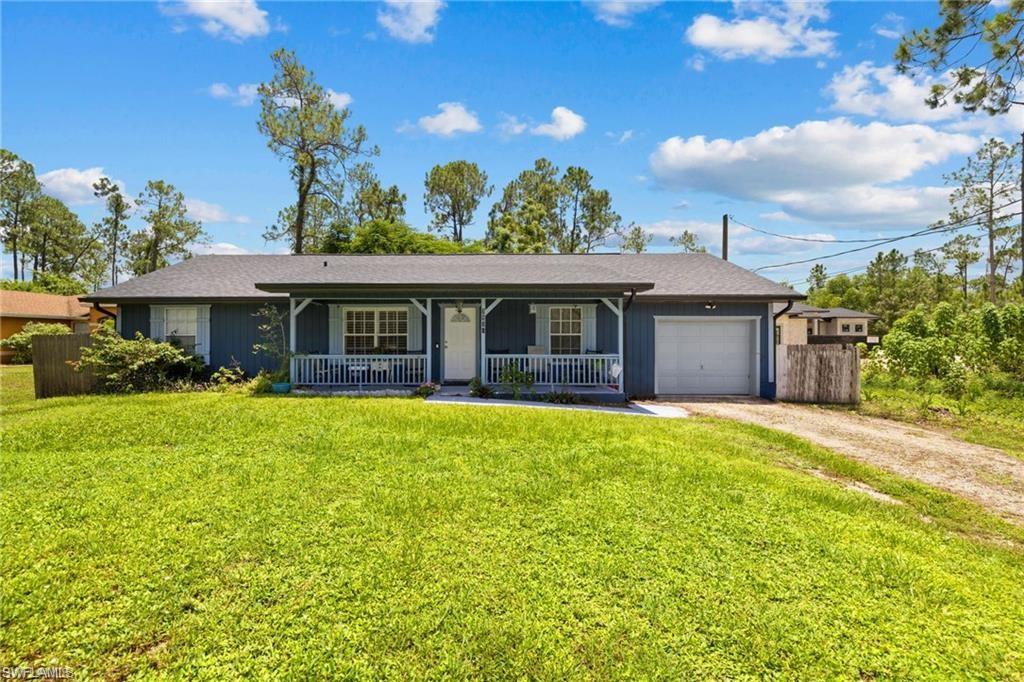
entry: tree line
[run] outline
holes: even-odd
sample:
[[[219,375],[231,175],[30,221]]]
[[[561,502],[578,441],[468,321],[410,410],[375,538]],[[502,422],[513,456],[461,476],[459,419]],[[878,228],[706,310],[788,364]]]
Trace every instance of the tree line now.
[[[62,201],[44,193],[32,163],[5,149],[0,149],[0,234],[5,252],[11,256],[12,280],[4,283],[7,288],[35,289],[72,295],[110,283],[116,284],[120,273],[138,276],[165,266],[173,259],[188,257],[194,244],[206,238],[201,223],[188,217],[184,195],[164,180],[149,181],[143,191],[134,199],[127,197],[122,188],[105,176],[93,185],[94,195],[106,203],[106,215],[94,225],[88,226]]]
[[[462,159],[434,166],[424,177],[423,205],[430,218],[427,233],[417,232],[405,222],[407,196],[395,185],[385,186],[374,171],[371,159],[381,153],[378,147],[369,144],[364,126],[351,124],[349,108],[336,109],[327,92],[288,49],[273,52],[274,77],[259,87],[260,111],[258,126],[272,152],[290,166],[296,194],[295,202],[282,210],[263,236],[268,240],[288,240],[292,253],[399,253],[408,252],[589,253],[615,237],[623,250],[644,251],[651,240],[636,224],[624,225],[621,216],[613,210],[610,192],[595,187],[592,174],[582,167],[570,166],[563,172],[544,157],[507,184],[488,213],[485,237],[480,240],[467,240],[465,231],[475,223],[481,203],[495,191],[486,172],[475,163]]]

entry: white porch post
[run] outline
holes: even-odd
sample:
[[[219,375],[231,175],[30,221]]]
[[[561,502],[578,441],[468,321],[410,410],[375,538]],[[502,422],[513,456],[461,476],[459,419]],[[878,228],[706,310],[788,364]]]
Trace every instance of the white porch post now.
[[[428,383],[432,382],[432,360],[433,354],[432,331],[432,299],[427,297],[426,302],[426,349],[426,379]]]
[[[295,360],[294,356],[297,347],[296,332],[296,302],[294,298],[289,297],[289,348],[290,352],[289,365],[289,381],[294,381],[295,377]]]
[[[623,298],[618,298],[618,349],[620,372],[618,380],[620,389],[625,394],[625,388],[624,377],[625,373],[624,352],[623,346],[624,340],[624,305]]]
[[[480,315],[480,368],[479,377],[482,382],[486,383],[485,379],[486,375],[486,318],[488,310],[486,298],[481,298]]]

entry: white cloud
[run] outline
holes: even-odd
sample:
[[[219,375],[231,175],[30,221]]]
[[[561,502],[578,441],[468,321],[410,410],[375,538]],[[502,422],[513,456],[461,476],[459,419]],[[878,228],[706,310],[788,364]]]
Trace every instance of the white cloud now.
[[[876,34],[889,39],[899,40],[906,31],[904,23],[905,19],[904,17],[893,12],[889,12],[884,15],[882,19],[871,28]]]
[[[533,127],[530,132],[535,135],[547,136],[559,141],[568,140],[583,132],[587,126],[584,118],[567,107],[557,106],[552,110],[550,123],[540,124]]]
[[[186,198],[186,205],[189,216],[194,219],[207,223],[233,223],[246,224],[252,221],[249,217],[242,215],[234,215],[230,213],[220,205],[192,198]]]
[[[243,83],[235,87],[219,82],[210,85],[207,89],[208,94],[213,98],[229,100],[236,106],[250,106],[255,102],[258,96],[258,84]]]
[[[686,65],[691,69],[697,72],[704,72],[706,65],[706,59],[702,54],[697,54],[687,60]]]
[[[766,220],[775,221],[787,221],[793,218],[783,211],[775,211],[773,212],[761,213],[759,217]]]
[[[769,63],[778,58],[831,56],[835,54],[835,32],[810,26],[812,22],[822,22],[828,20],[829,14],[823,2],[802,2],[798,0],[788,0],[784,3],[766,2],[734,2],[735,19],[725,20],[710,14],[699,15],[686,30],[685,37],[689,43],[726,60],[750,58]]]
[[[832,77],[824,92],[832,101],[830,108],[841,113],[854,114],[894,121],[944,123],[947,129],[962,132],[978,131],[994,136],[1009,131],[1020,131],[1024,125],[1024,109],[1017,107],[1010,114],[993,117],[986,114],[964,112],[960,106],[953,104],[933,109],[924,102],[934,84],[950,82],[951,76],[934,77],[924,74],[920,75],[900,74],[892,65],[876,66],[871,62],[866,61],[855,65],[846,66]]]
[[[632,23],[633,16],[649,10],[661,4],[661,0],[588,0],[583,3],[592,11],[596,19],[610,26],[621,28],[629,27]]]
[[[620,132],[609,131],[605,133],[605,136],[610,139],[615,141],[615,144],[622,144],[634,138],[634,130],[628,129]]]
[[[474,133],[480,131],[482,127],[475,112],[469,111],[462,103],[454,102],[446,102],[438,105],[441,113],[431,116],[423,116],[418,121],[418,127],[426,133],[446,137],[451,137],[460,133]],[[399,132],[407,132],[415,128],[409,124],[404,124],[399,128]]]
[[[352,96],[346,92],[338,92],[328,88],[326,92],[328,99],[334,107],[336,109],[340,111],[346,108],[353,100]]]
[[[904,224],[932,220],[944,214],[944,210],[934,214],[946,189],[894,185],[908,180],[915,172],[957,156],[972,153],[979,144],[973,136],[940,131],[924,125],[893,125],[877,122],[859,126],[844,117],[825,121],[807,121],[793,127],[777,126],[746,138],[709,140],[703,136],[668,138],[649,156],[650,168],[664,187],[706,191],[737,199],[774,203],[791,216],[836,222],[867,220]]]
[[[267,11],[260,9],[255,0],[184,0],[180,2],[159,4],[161,12],[170,16],[191,16],[199,20],[199,27],[208,34],[236,42],[240,42],[253,37],[260,37],[268,35],[271,29]],[[186,25],[178,23],[173,27],[177,33],[186,29]]]
[[[256,253],[250,250],[228,242],[219,242],[208,244],[196,244],[191,248],[191,252],[195,255],[209,255],[213,254],[222,255],[250,255]]]
[[[438,0],[407,1],[403,0],[386,0],[385,6],[377,12],[377,21],[392,37],[410,43],[431,43],[434,39],[434,31],[440,19],[441,10],[445,7],[445,3]]]
[[[67,168],[57,169],[41,174],[38,178],[43,187],[45,193],[61,200],[70,205],[79,205],[95,203],[99,200],[94,195],[93,185],[106,175],[100,166],[83,169]],[[118,180],[112,181],[121,188],[122,192],[126,192],[124,183]]]
[[[519,120],[518,117],[503,112],[499,115],[501,119],[498,125],[498,130],[501,137],[507,138],[519,135],[525,132],[528,128],[528,124]]]

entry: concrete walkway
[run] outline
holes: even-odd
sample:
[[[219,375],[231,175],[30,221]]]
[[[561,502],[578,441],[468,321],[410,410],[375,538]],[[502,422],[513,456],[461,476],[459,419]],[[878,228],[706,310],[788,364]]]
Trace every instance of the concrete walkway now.
[[[426,398],[425,402],[432,404],[478,405],[496,407],[519,407],[523,408],[584,411],[664,418],[680,418],[687,417],[688,413],[683,409],[677,406],[662,404],[630,404],[619,407],[599,405],[573,404],[566,405],[526,400],[485,399],[466,396],[443,395],[439,393]]]

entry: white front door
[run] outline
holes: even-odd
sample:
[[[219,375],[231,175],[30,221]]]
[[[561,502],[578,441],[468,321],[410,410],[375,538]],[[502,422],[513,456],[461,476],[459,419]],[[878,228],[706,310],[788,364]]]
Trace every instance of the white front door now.
[[[468,381],[476,375],[478,327],[477,322],[478,309],[471,307],[464,307],[460,313],[456,307],[444,307],[444,381]]]

